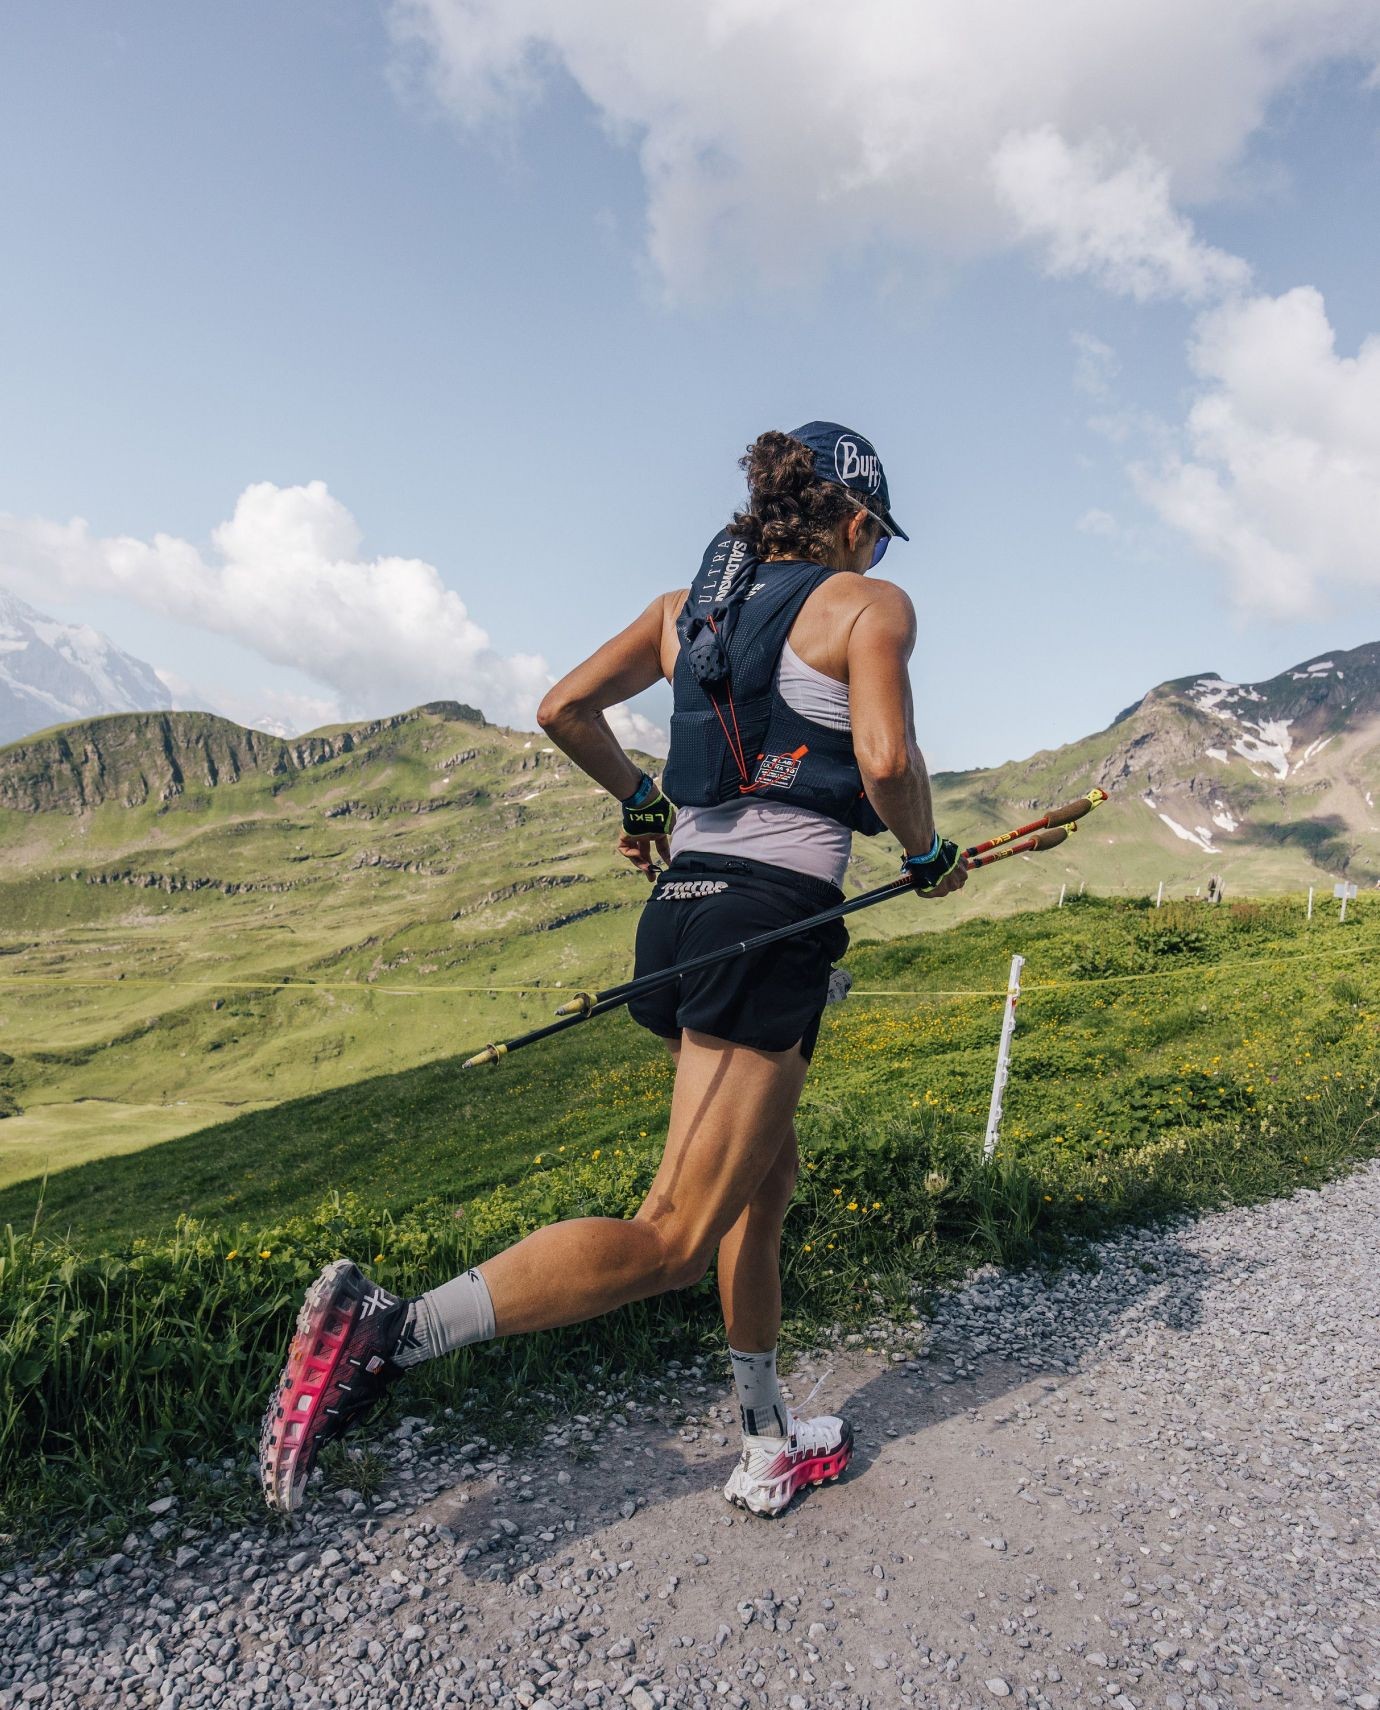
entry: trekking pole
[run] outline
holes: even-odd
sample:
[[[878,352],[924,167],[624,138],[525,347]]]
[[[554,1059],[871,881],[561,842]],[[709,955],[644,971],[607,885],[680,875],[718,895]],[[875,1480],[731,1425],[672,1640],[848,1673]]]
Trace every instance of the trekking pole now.
[[[1021,827],[1003,833],[969,848],[964,851],[965,865],[969,859],[1028,835],[1047,828],[1073,824],[1093,809],[1108,799],[1104,791],[1094,788],[1086,796],[1051,810],[1041,817]]]
[[[461,1064],[463,1069],[494,1065],[511,1052],[564,1031],[592,1017],[625,1005],[630,1000],[732,957],[747,954],[914,890],[910,877],[902,876],[845,902],[794,923],[716,949],[667,968],[597,992],[579,991],[558,1008],[556,1021],[505,1042],[491,1043]],[[1004,833],[961,852],[960,861],[969,872],[1018,855],[1041,852],[1062,844],[1077,828],[1077,820],[1108,798],[1096,790],[1026,826]]]

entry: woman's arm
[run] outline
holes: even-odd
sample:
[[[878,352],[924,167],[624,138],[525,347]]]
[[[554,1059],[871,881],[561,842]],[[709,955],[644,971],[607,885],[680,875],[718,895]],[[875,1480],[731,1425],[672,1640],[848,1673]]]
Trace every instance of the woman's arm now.
[[[626,755],[603,716],[606,709],[642,691],[664,677],[661,656],[666,595],[659,596],[628,627],[564,677],[544,697],[537,714],[539,724],[555,744],[600,785],[621,801],[634,793],[642,772]]]
[[[848,642],[849,696],[854,749],[869,800],[908,855],[927,852],[935,833],[929,775],[915,736],[908,662],[916,640],[915,613],[909,598],[892,584],[877,582],[868,586],[871,597],[853,623]],[[945,895],[964,886],[966,875],[961,867],[925,895]]]

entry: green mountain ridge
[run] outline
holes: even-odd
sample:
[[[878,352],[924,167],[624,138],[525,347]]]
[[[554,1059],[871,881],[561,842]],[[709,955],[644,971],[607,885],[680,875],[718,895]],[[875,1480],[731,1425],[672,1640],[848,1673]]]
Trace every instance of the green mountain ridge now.
[[[45,730],[0,750],[0,806],[31,812],[50,810],[73,813],[112,802],[131,808],[152,799],[166,803],[192,789],[237,783],[248,774],[268,774],[284,780],[344,755],[367,749],[372,738],[407,723],[415,714],[404,713],[354,726],[331,727],[293,739],[280,738],[205,712],[157,712],[105,715]],[[485,725],[482,713],[458,702],[436,702],[414,710],[448,721]]]

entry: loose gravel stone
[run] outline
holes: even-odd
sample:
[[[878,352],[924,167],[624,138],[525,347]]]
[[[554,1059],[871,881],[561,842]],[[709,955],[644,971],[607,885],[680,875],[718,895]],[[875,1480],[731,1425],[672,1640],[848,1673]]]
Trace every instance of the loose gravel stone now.
[[[938,1302],[932,1324],[879,1322],[839,1351],[821,1401],[853,1418],[860,1452],[843,1482],[811,1492],[775,1524],[728,1511],[719,1494],[736,1419],[723,1370],[678,1363],[644,1393],[593,1392],[586,1414],[555,1418],[537,1450],[519,1455],[415,1415],[371,1447],[387,1467],[380,1496],[318,1488],[285,1535],[264,1522],[236,1527],[163,1490],[119,1547],[85,1563],[17,1561],[0,1570],[0,1710],[143,1710],[516,1710],[759,1710],[879,1710],[899,1704],[962,1710],[1003,1697],[1039,1710],[1223,1710],[1317,1704],[1380,1710],[1380,1456],[1380,1269],[1372,1259],[1380,1212],[1380,1164],[1313,1194],[1098,1243],[1084,1265],[1051,1276],[983,1269]],[[786,1383],[800,1398],[825,1368],[824,1356],[804,1358]]]

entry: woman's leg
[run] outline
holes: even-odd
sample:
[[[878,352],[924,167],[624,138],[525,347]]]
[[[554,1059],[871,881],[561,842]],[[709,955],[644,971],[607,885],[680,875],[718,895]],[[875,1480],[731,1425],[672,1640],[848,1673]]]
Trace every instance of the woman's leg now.
[[[730,1348],[741,1353],[769,1353],[777,1347],[781,1321],[780,1250],[783,1223],[797,1180],[799,1164],[796,1132],[792,1123],[757,1191],[718,1246],[717,1284]]]
[[[680,1046],[666,1149],[649,1193],[634,1219],[583,1218],[550,1225],[478,1267],[492,1299],[498,1336],[580,1322],[637,1299],[689,1285],[703,1277],[715,1250],[776,1169],[808,1066],[798,1049],[764,1052],[687,1030]],[[756,1251],[755,1231],[747,1250]]]

